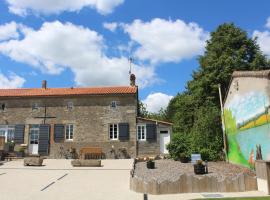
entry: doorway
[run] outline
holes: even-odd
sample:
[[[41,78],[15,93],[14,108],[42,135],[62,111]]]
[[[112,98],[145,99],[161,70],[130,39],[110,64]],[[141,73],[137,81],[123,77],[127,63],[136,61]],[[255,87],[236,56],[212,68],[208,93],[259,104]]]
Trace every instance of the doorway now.
[[[30,125],[29,140],[29,154],[37,155],[38,153],[39,137],[39,125]]]
[[[169,145],[170,139],[170,134],[168,129],[164,130],[161,130],[160,133],[160,152],[163,154],[167,154],[169,153],[167,148],[166,147],[168,143]]]

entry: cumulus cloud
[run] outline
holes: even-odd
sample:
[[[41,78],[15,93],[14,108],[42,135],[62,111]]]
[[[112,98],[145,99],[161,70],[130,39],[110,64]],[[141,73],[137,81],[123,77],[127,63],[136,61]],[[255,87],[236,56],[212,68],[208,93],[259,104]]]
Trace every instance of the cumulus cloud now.
[[[22,16],[24,16],[30,13],[39,14],[46,14],[44,15],[53,14],[58,14],[65,11],[79,11],[83,8],[85,7],[89,7],[95,9],[100,13],[104,15],[111,13],[115,8],[124,2],[124,0],[6,0],[10,12]]]
[[[22,87],[25,82],[25,79],[24,78],[17,75],[13,73],[12,73],[8,76],[6,76],[2,73],[0,73],[0,88],[5,89],[14,88],[18,88]]]
[[[5,55],[16,61],[29,64],[35,68],[39,69],[44,73],[54,74],[56,75],[62,73],[64,70],[69,69],[74,73],[76,85],[81,86],[114,85],[125,85],[129,84],[128,72],[129,68],[128,59],[124,57],[109,57],[104,54],[106,46],[103,37],[96,32],[87,28],[81,26],[77,26],[71,23],[62,23],[58,21],[53,22],[45,22],[38,31],[23,26],[22,39],[14,39],[0,43],[0,53]],[[134,71],[137,76],[139,86],[144,87],[151,84],[157,80],[155,73],[154,68],[150,66],[145,66],[133,65]]]
[[[18,27],[16,23],[13,20],[12,22],[4,24],[5,25],[0,25],[0,41],[9,39],[14,38],[18,38],[19,36],[19,32],[18,34],[17,27]]]
[[[265,55],[270,56],[270,33],[269,31],[265,31],[261,32],[257,30],[256,29],[253,33],[253,37],[256,38],[257,38],[257,42],[259,45],[264,54],[267,54]]]
[[[111,31],[111,32],[115,32],[115,31],[118,26],[119,25],[115,22],[109,23],[105,22],[104,24],[103,22],[103,27]]]
[[[147,111],[154,113],[156,113],[160,111],[162,109],[166,109],[170,100],[174,97],[163,93],[157,92],[159,93],[153,93],[148,95],[142,102],[146,107]]]
[[[135,51],[135,56],[142,60],[148,60],[152,63],[165,62],[178,62],[183,59],[187,59],[200,54],[203,52],[206,42],[209,37],[209,33],[205,31],[195,23],[186,23],[179,19],[175,21],[156,18],[148,22],[144,22],[140,20],[136,20],[129,24],[122,24],[124,31],[129,34],[131,40],[135,41],[139,46]]]

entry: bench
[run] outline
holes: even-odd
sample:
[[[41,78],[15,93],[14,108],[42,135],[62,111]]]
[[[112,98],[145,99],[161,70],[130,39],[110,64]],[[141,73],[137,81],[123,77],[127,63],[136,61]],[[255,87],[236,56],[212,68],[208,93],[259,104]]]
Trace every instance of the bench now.
[[[80,149],[80,158],[83,159],[99,159],[103,158],[103,155],[102,148],[98,147],[84,147]]]
[[[101,160],[84,160],[78,159],[76,160],[72,160],[71,163],[73,167],[101,167]]]

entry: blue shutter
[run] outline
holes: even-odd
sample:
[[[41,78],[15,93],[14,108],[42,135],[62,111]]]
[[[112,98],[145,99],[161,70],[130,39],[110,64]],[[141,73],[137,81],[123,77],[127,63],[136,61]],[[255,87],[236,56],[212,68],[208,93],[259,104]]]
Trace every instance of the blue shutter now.
[[[156,134],[157,136],[156,131],[156,124],[146,124],[146,139],[149,141],[155,141],[156,139]]]
[[[49,139],[50,129],[50,125],[46,124],[41,124],[39,128],[39,142],[38,151],[39,155],[40,155],[44,156],[49,154]]]
[[[127,123],[120,123],[118,124],[119,128],[119,140],[129,140],[129,124]]]
[[[23,144],[24,142],[24,137],[25,125],[21,124],[19,125],[15,125],[14,141],[16,144]]]
[[[63,142],[64,140],[65,126],[62,124],[55,124],[54,127],[54,140],[56,143]]]

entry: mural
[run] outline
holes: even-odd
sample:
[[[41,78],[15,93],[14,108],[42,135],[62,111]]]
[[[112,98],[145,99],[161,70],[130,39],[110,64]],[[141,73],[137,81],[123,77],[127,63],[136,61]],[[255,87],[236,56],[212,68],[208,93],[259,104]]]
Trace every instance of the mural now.
[[[256,154],[256,145],[261,145],[262,149],[262,153],[263,159],[270,159],[270,130],[269,99],[266,93],[261,91],[253,91],[242,95],[236,94],[225,106],[224,110],[225,130],[227,135],[227,139],[229,148],[228,153],[228,157],[229,161],[235,163],[243,165],[252,168],[254,167],[254,162]]]

